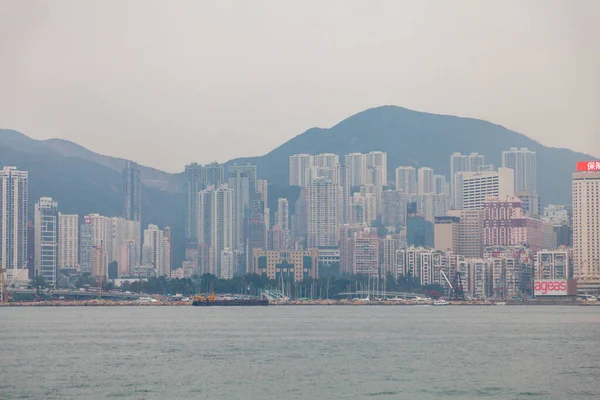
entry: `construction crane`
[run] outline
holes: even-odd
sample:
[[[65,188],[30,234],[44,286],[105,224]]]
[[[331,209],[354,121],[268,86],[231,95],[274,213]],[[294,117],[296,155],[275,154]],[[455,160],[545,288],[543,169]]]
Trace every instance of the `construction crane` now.
[[[0,264],[0,303],[5,304],[8,300],[8,295],[5,277],[4,273],[4,269],[1,263]]]
[[[455,272],[454,279],[452,284],[442,269],[440,267],[440,272],[448,284],[451,290],[450,296],[450,300],[459,301],[465,301],[466,299],[463,288],[461,273],[458,271]]]

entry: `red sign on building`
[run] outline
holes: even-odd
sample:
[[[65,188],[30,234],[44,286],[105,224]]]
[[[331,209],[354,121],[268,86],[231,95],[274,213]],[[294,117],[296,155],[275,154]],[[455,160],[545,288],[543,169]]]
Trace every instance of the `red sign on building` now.
[[[582,162],[577,162],[577,171],[600,171],[600,161],[584,161]]]

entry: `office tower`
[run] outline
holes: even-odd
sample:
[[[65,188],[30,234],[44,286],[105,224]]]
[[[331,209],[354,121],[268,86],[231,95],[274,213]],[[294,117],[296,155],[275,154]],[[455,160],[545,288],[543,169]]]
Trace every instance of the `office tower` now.
[[[156,276],[165,276],[170,277],[170,244],[168,240],[164,235],[164,231],[159,229],[157,225],[149,224],[148,229],[144,230],[144,239],[143,246],[146,250],[145,262],[154,269]]]
[[[388,190],[382,193],[382,204],[381,221],[384,226],[391,226],[398,227],[405,226],[406,222],[406,207],[407,197],[402,190]]]
[[[73,269],[79,270],[78,256],[79,250],[79,218],[77,214],[65,214],[59,213],[58,234],[58,268]]]
[[[434,247],[436,250],[447,251],[457,251],[459,247],[460,225],[460,217],[452,216],[435,216],[434,231]]]
[[[541,220],[528,217],[524,215],[520,200],[515,197],[501,200],[497,199],[489,199],[485,201],[484,206],[483,237],[483,242],[484,246],[512,246],[527,245],[534,253],[542,248],[542,229],[543,223]]]
[[[203,167],[197,163],[193,163],[185,166],[184,176],[185,182],[185,196],[186,196],[184,228],[186,247],[186,259],[189,255],[188,250],[194,251],[197,247],[197,212],[196,208],[197,204],[197,193],[204,189],[203,180]]]
[[[203,180],[201,189],[204,189],[210,186],[218,187],[225,182],[224,177],[224,166],[215,162],[211,162],[213,163],[203,166]]]
[[[92,273],[92,250],[94,246],[93,235],[93,225],[86,220],[83,224],[80,225],[79,248],[79,264],[81,273]]]
[[[485,159],[483,155],[479,155],[478,153],[472,153],[467,156],[467,170],[472,172],[476,172],[481,171],[481,170],[485,165]]]
[[[417,194],[417,172],[415,168],[410,166],[401,166],[395,169],[396,175],[396,189],[401,190],[407,195],[413,194]]]
[[[423,216],[416,214],[409,214],[407,217],[407,246],[423,247],[427,247],[429,248],[434,246],[434,227],[432,222],[426,220]]]
[[[262,201],[263,200],[255,199],[250,201],[246,226],[247,228],[246,236],[247,240],[246,250],[247,258],[247,265],[251,265],[253,250],[256,249],[267,249],[267,229],[265,225],[264,210],[264,205]]]
[[[458,254],[465,257],[478,258],[483,256],[483,229],[484,213],[483,209],[474,209],[472,210],[453,210],[448,212],[449,216],[458,217],[460,218],[459,227],[459,232],[457,249],[452,249]]]
[[[455,209],[479,209],[483,208],[483,204],[487,197],[495,197],[503,199],[514,195],[513,171],[507,168],[499,168],[498,172],[493,171],[481,172],[459,172],[455,174],[455,183],[460,184],[455,186]]]
[[[139,165],[131,161],[126,161],[125,167],[122,172],[123,192],[123,217],[127,220],[129,220],[141,222],[142,196],[142,192],[141,171]]]
[[[434,175],[434,193],[439,194],[444,194],[449,195],[449,186],[445,176],[441,175]]]
[[[28,208],[28,171],[17,171],[16,167],[4,166],[0,173],[0,264],[6,269],[14,269],[25,268],[27,261],[27,230]]]
[[[352,262],[353,274],[358,275],[364,275],[378,277],[379,275],[379,239],[375,228],[364,228],[366,229],[354,233],[351,239],[351,245],[353,248],[352,255],[353,257]]]
[[[339,188],[333,184],[331,180],[319,178],[309,185],[308,190],[308,247],[338,246],[339,238],[339,231],[337,227],[338,221],[338,215],[339,197],[338,192]]]
[[[516,149],[518,148],[512,148],[508,151],[502,151],[502,166],[513,170],[514,176],[514,192],[521,192],[526,191],[530,192],[537,193],[537,175],[536,152],[531,151],[526,148]]]
[[[427,167],[423,167],[418,169],[417,176],[417,194],[424,194],[431,193],[435,192],[434,183],[434,172],[432,168]]]
[[[201,273],[209,273],[220,277],[221,252],[225,249],[231,249],[233,244],[234,222],[234,191],[226,185],[222,185],[218,188],[210,187],[198,193],[198,203],[197,207],[198,213],[197,219],[198,223],[198,246],[200,250],[201,266]]]
[[[583,294],[588,293],[599,293],[600,287],[600,171],[573,172],[572,179],[573,219],[573,250],[574,276],[578,281],[578,292]]]
[[[58,204],[49,197],[42,197],[35,205],[35,218],[34,222],[35,232],[35,270],[36,276],[40,276],[44,278],[45,283],[49,285],[55,285],[57,281],[58,245]]]
[[[232,250],[245,249],[244,223],[247,219],[248,208],[251,200],[257,198],[257,170],[255,165],[245,164],[247,165],[239,165],[235,164],[228,167],[228,187],[233,190],[234,201],[233,199],[234,209],[233,214],[234,220],[233,243]]]
[[[380,151],[372,151],[366,155],[366,166],[368,171],[369,167],[375,173],[368,177],[366,182],[363,184],[374,184],[383,186],[387,185],[387,153]]]
[[[296,154],[289,157],[289,186],[294,186],[305,187],[307,184],[307,175],[309,168],[313,166],[313,156],[309,154]]]

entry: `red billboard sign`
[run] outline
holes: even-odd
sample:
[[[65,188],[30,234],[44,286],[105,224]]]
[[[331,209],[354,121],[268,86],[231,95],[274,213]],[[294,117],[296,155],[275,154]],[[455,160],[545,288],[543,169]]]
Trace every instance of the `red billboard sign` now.
[[[577,171],[600,171],[600,161],[584,161],[582,162],[577,162]]]
[[[567,296],[567,280],[563,279],[546,279],[544,280],[536,280],[534,283],[534,296]]]

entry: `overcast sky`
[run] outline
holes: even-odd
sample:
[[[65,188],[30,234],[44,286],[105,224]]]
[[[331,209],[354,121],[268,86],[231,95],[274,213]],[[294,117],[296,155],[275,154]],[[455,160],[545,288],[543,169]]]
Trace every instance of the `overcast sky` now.
[[[174,172],[189,162],[225,161],[238,156],[261,155],[312,126],[329,127],[359,111],[381,105],[392,104],[423,111],[486,119],[527,135],[547,145],[564,147],[600,155],[600,1],[534,1],[350,1],[307,0],[103,1],[46,1],[0,0],[0,128],[12,128],[38,139],[57,137],[72,140],[96,152],[132,159],[141,163]]]

